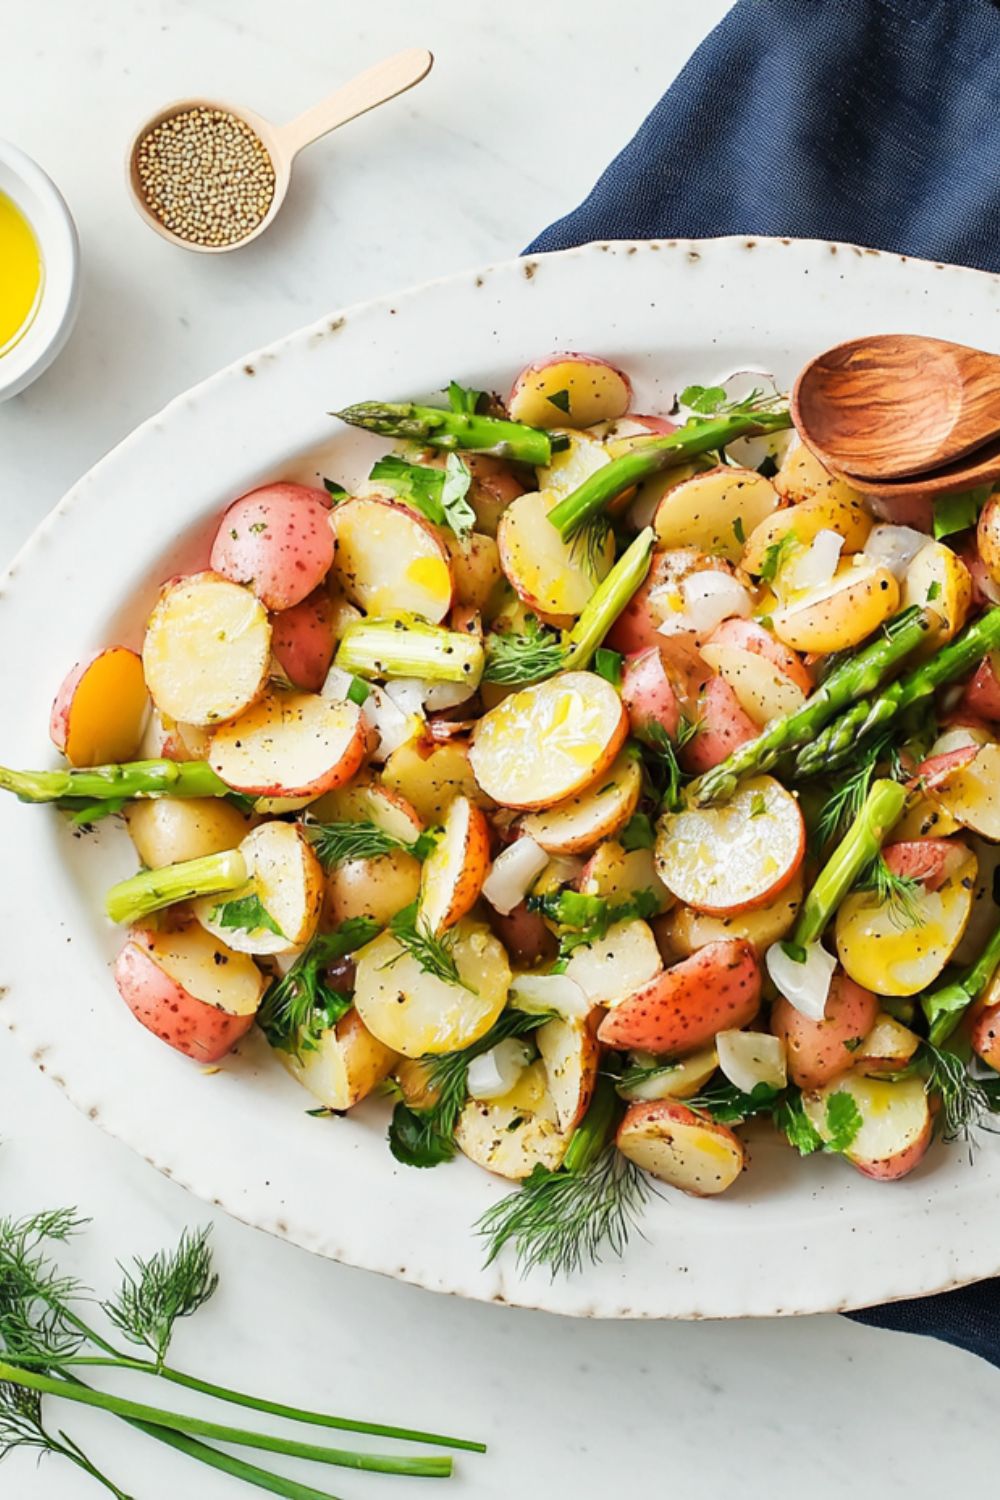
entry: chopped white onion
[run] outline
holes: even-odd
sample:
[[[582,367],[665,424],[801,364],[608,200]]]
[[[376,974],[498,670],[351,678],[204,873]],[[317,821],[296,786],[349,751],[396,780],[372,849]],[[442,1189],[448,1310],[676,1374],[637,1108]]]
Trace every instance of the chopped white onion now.
[[[523,1040],[516,1038],[507,1038],[488,1051],[473,1058],[468,1067],[467,1086],[470,1097],[483,1101],[500,1098],[512,1089],[532,1057],[532,1050]]]
[[[523,836],[502,850],[493,863],[482,888],[482,895],[501,914],[508,915],[523,899],[534,882],[549,862],[549,856],[531,837]]]
[[[386,684],[386,691],[403,711],[420,713],[425,709],[430,712],[440,712],[459,705],[469,699],[476,690],[476,685],[468,682],[439,682],[416,678],[396,678]]]
[[[669,636],[683,632],[692,632],[699,637],[706,637],[723,621],[734,616],[749,617],[753,607],[750,593],[731,575],[717,570],[707,570],[694,573],[683,579],[680,585],[683,608],[679,611],[671,609],[658,629],[659,633]],[[650,603],[654,605],[659,590],[653,589],[650,595]],[[665,592],[674,593],[673,586],[665,586]]]
[[[775,1089],[784,1087],[787,1080],[784,1042],[779,1038],[765,1033],[729,1029],[717,1033],[716,1046],[719,1067],[729,1081],[742,1092],[750,1095],[757,1084],[764,1084]]]
[[[378,745],[371,758],[377,763],[384,762],[400,746],[416,736],[423,728],[423,718],[418,713],[408,714],[389,697],[386,691],[376,684],[368,682],[369,693],[361,707],[362,717],[378,737]],[[338,701],[346,699],[353,680],[352,674],[331,666],[321,690],[321,695]]]
[[[831,982],[837,963],[836,958],[827,952],[818,941],[805,946],[806,957],[803,963],[790,958],[780,942],[772,945],[766,952],[765,961],[770,976],[782,996],[802,1014],[815,1021],[823,1021]]]
[[[925,533],[910,527],[878,523],[872,530],[865,544],[864,553],[867,557],[889,568],[898,581],[902,581],[907,570],[914,557],[930,540]]]
[[[395,705],[406,715],[422,715],[424,706],[424,683],[418,678],[399,678],[386,683],[385,691]]]
[[[535,1013],[554,1012],[568,1020],[587,1019],[593,1007],[582,988],[565,974],[544,974],[525,973],[513,975],[510,992],[515,1008]]]
[[[831,529],[823,529],[818,532],[807,547],[793,556],[781,571],[781,586],[797,590],[804,590],[822,587],[832,581],[837,568],[844,542],[843,536]]]

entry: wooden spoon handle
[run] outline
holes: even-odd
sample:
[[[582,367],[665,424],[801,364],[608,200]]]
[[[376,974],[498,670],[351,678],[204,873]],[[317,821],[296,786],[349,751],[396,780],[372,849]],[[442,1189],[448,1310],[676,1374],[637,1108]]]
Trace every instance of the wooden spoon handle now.
[[[330,131],[414,86],[424,78],[433,64],[433,55],[425,49],[410,49],[385,59],[337,90],[330,96],[277,130],[280,143],[290,158],[303,148]]]

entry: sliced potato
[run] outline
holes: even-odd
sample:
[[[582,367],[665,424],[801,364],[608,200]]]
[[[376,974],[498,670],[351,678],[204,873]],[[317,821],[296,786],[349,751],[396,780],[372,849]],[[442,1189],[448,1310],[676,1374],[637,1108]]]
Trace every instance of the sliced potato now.
[[[686,957],[709,944],[731,938],[741,938],[751,943],[760,956],[773,944],[781,940],[792,928],[802,902],[804,889],[804,876],[801,868],[775,899],[762,906],[722,917],[705,914],[689,906],[679,905],[656,923],[657,934],[677,957]]]
[[[341,503],[330,513],[335,545],[332,574],[346,596],[372,616],[413,613],[435,625],[445,618],[453,602],[454,582],[447,548],[435,528],[420,515],[400,503],[377,497],[358,497]]]
[[[585,1022],[574,1022],[557,1018],[540,1027],[534,1035],[546,1071],[547,1089],[555,1107],[558,1126],[562,1132],[571,1132],[580,1122],[589,1106],[597,1079],[600,1050],[593,1032]]]
[[[721,466],[690,478],[667,491],[658,505],[653,522],[661,547],[694,546],[737,563],[743,551],[741,536],[748,535],[779,506],[779,498],[770,481],[754,471],[728,466]]]
[[[631,398],[631,387],[626,375],[601,357],[584,354],[556,354],[524,368],[515,379],[507,404],[510,419],[532,426],[546,428],[587,428],[595,423],[620,419],[628,409]]]
[[[658,1179],[695,1196],[711,1196],[723,1192],[737,1180],[746,1163],[746,1149],[730,1129],[674,1100],[630,1104],[618,1129],[615,1144],[624,1155]]]
[[[1000,841],[1000,745],[991,742],[982,745],[971,759],[964,760],[959,752],[955,758],[958,763],[927,786],[927,794],[931,802],[956,823],[991,841]]]
[[[915,994],[937,979],[960,941],[971,912],[977,865],[975,854],[966,849],[964,859],[958,860],[940,888],[931,892],[922,887],[913,893],[913,913],[908,915],[890,902],[881,902],[874,891],[851,892],[840,905],[835,922],[836,945],[842,966],[856,983],[880,995],[903,996]]]
[[[769,551],[791,534],[800,548],[808,547],[820,532],[830,530],[841,536],[844,541],[843,554],[848,555],[862,551],[872,529],[873,519],[859,501],[850,501],[830,495],[783,508],[760,523],[748,536],[741,562],[744,571],[757,576],[764,570]]]
[[[454,928],[455,938],[451,952],[462,983],[455,984],[421,968],[419,961],[388,933],[382,934],[356,954],[355,1004],[365,1025],[385,1046],[408,1057],[463,1049],[486,1033],[504,1007],[512,975],[502,946],[485,925],[465,918]]]
[[[794,649],[814,653],[830,653],[855,646],[879,627],[899,607],[900,591],[896,579],[888,567],[863,561],[858,565],[849,559],[840,564],[832,581],[794,596],[772,613],[773,629],[778,639]]]
[[[614,686],[596,674],[587,672],[567,672],[516,692],[484,715],[477,725],[469,755],[479,786],[494,800],[509,807],[531,810],[553,806],[593,784],[613,763],[628,733],[628,715]]]
[[[327,823],[344,822],[370,822],[386,833],[404,843],[413,843],[424,830],[423,820],[404,796],[375,780],[365,781],[356,779],[349,784],[334,789],[313,802],[310,809],[310,820]]]
[[[977,551],[991,579],[995,582],[1000,582],[1000,495],[994,494],[987,501],[979,517],[976,538]]]
[[[973,895],[972,911],[961,940],[952,957],[952,961],[963,966],[974,963],[980,956],[997,924],[997,905],[993,894],[996,881],[1000,889],[1000,877],[996,874],[1000,865],[1000,846],[973,836],[967,839],[977,858],[977,869]]]
[[[724,916],[770,904],[797,874],[805,854],[805,826],[797,799],[772,776],[758,776],[743,782],[729,801],[718,807],[685,809],[663,815],[658,826],[656,854],[659,877],[681,902],[709,915]]]
[[[675,899],[662,883],[657,872],[653,850],[645,848],[626,850],[616,840],[608,840],[600,845],[588,861],[580,875],[579,888],[582,893],[603,896],[610,905],[618,905],[635,897],[639,892],[650,891],[657,897],[660,911],[666,911]]]
[[[664,1065],[648,1078],[632,1085],[618,1086],[621,1096],[631,1101],[646,1102],[668,1098],[683,1099],[696,1095],[712,1077],[718,1068],[718,1055],[713,1045],[674,1063]],[[634,1066],[653,1067],[656,1061],[652,1054],[632,1054]]]
[[[478,532],[472,532],[464,541],[447,533],[445,539],[455,585],[455,597],[456,603],[483,613],[487,611],[503,576],[496,539]]]
[[[565,542],[547,516],[559,500],[552,492],[536,491],[521,496],[502,514],[498,526],[497,541],[503,572],[521,599],[531,608],[549,616],[577,617],[614,563],[615,543],[610,530],[596,553],[591,553],[584,539]]]
[[[561,1164],[569,1143],[569,1136],[559,1128],[554,1101],[548,1091],[545,1064],[540,1060],[528,1067],[509,1094],[491,1102],[469,1100],[460,1113],[455,1132],[455,1142],[464,1154],[478,1165],[504,1178],[519,1181],[529,1176],[538,1164],[553,1171]]]
[[[531,814],[522,820],[521,827],[542,849],[550,853],[579,853],[591,850],[604,839],[612,838],[630,819],[637,808],[642,788],[642,766],[637,756],[625,749],[619,756],[608,772],[580,793],[543,811]]]
[[[253,704],[265,689],[271,660],[271,628],[265,608],[249,590],[209,571],[166,583],[147,623],[142,655],[146,684],[157,708],[172,719],[199,726],[209,726],[235,717]]]
[[[853,1056],[854,1068],[860,1073],[870,1076],[901,1071],[913,1057],[920,1045],[920,1037],[914,1032],[886,1012],[880,1012],[876,1018],[875,1023]]]
[[[325,920],[333,927],[353,918],[366,917],[384,926],[403,909],[416,900],[420,889],[421,864],[413,855],[404,850],[392,850],[382,855],[346,860],[332,867],[326,875]]]
[[[811,675],[798,658],[755,621],[735,618],[723,622],[699,650],[703,660],[730,685],[740,706],[756,724],[762,727],[772,719],[794,713],[802,706],[812,687]]]
[[[442,823],[453,800],[460,794],[481,807],[492,807],[491,799],[483,793],[473,773],[469,749],[464,741],[454,739],[438,744],[428,740],[409,741],[395,750],[386,762],[381,779],[388,790],[406,800],[429,827]]]
[[[583,431],[569,431],[564,434],[567,442],[567,447],[552,455],[550,464],[537,470],[538,487],[541,491],[561,499],[571,493],[593,474],[610,462],[611,455],[603,442],[593,434]]]
[[[955,636],[965,623],[971,607],[973,594],[972,579],[967,567],[951,548],[940,542],[928,540],[913,559],[906,571],[900,607],[929,607],[937,619],[911,660],[932,655]]]
[[[50,738],[73,766],[93,766],[130,760],[136,755],[149,709],[149,700],[141,661],[137,653],[125,647],[113,646],[96,652],[73,667],[59,688],[50,715]]]
[[[164,797],[131,801],[122,811],[130,835],[143,865],[152,869],[235,848],[251,829],[248,817],[229,802],[219,798],[175,798]]]
[[[707,471],[713,466],[708,459],[697,459],[666,469],[637,485],[635,496],[628,508],[628,521],[637,531],[651,525],[661,502],[667,494],[688,480]],[[624,449],[638,446],[633,442],[619,445]],[[608,444],[609,454],[614,445]]]
[[[662,971],[663,963],[652,931],[645,921],[632,918],[612,924],[604,937],[574,948],[566,967],[566,976],[578,984],[591,1004],[610,1006],[619,1004],[645,985]]]
[[[838,1094],[846,1094],[853,1102],[861,1118],[860,1128],[843,1155],[864,1175],[880,1180],[897,1180],[915,1168],[929,1147],[932,1133],[932,1122],[924,1081],[916,1076],[892,1082],[871,1078],[852,1072],[811,1094],[803,1094],[803,1106],[808,1119],[824,1141],[831,1139],[828,1102]]]
[[[783,1043],[786,1051],[788,1072],[794,1084],[803,1089],[816,1089],[851,1069],[858,1050],[876,1022],[879,1004],[873,994],[856,983],[841,969],[832,975],[821,1020],[805,1014],[781,994],[771,1007],[770,1029]]]
[[[304,831],[298,825],[272,821],[259,825],[239,845],[250,876],[246,886],[229,895],[204,897],[192,903],[192,911],[204,928],[237,951],[257,955],[286,953],[305,945],[316,931],[323,897],[323,871]],[[224,920],[227,905],[255,896],[272,925],[247,928],[230,925]]]
[[[611,1046],[647,1051],[659,1055],[682,1055],[704,1049],[721,1029],[744,1027],[754,1018],[760,1003],[761,970],[753,949],[746,941],[730,940],[714,943],[660,973],[609,1012],[599,1026],[598,1039]]]
[[[445,819],[443,831],[433,851],[424,863],[420,884],[419,911],[430,930],[436,934],[455,925],[472,908],[479,896],[489,869],[490,857],[489,829],[483,812],[466,797],[458,796],[452,801]]]
[[[273,691],[213,736],[208,760],[218,776],[235,790],[266,797],[307,798],[318,796],[350,780],[361,765],[366,752],[366,737],[360,709],[354,704],[313,694]]]
[[[353,1007],[336,1025],[323,1032],[313,1046],[298,1052],[277,1048],[275,1054],[286,1069],[322,1105],[336,1111],[348,1110],[364,1098],[392,1071],[397,1056],[367,1031]]]
[[[917,840],[930,837],[947,837],[958,831],[962,826],[927,793],[920,790],[914,790],[908,798],[903,815],[893,830],[893,837],[902,840]]]
[[[844,481],[832,475],[806,445],[801,441],[787,452],[774,481],[775,487],[782,497],[795,503],[797,509],[801,502],[809,502],[820,499],[864,506],[865,497]]]

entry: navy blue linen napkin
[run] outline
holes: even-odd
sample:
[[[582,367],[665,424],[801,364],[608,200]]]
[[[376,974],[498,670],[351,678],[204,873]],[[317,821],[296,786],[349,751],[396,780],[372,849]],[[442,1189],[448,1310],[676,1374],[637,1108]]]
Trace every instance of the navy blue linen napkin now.
[[[527,249],[547,252],[606,238],[694,238],[738,234],[814,237],[848,242],[995,271],[1000,270],[1000,7],[987,0],[740,0],[694,56],[582,205],[542,233]],[[868,1309],[849,1316],[876,1326],[937,1337],[1000,1366],[1000,1278],[937,1296]]]

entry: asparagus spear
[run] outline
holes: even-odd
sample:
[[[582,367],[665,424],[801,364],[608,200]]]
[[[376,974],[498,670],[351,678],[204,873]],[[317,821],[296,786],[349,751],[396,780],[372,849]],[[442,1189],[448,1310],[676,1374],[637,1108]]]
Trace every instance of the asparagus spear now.
[[[159,909],[200,896],[231,893],[245,885],[249,877],[245,861],[239,850],[235,849],[188,860],[160,868],[144,870],[112,887],[107,893],[105,904],[107,915],[115,922],[132,922]]]
[[[570,540],[613,499],[635,484],[661,471],[707,451],[723,447],[738,437],[785,429],[792,425],[788,410],[772,412],[762,410],[716,417],[706,421],[692,422],[661,439],[645,442],[600,468],[549,512],[548,519],[564,540]]]
[[[790,948],[803,949],[820,938],[843,898],[856,882],[859,875],[878,854],[887,835],[902,813],[907,797],[906,787],[897,782],[882,778],[874,782],[853,825],[831,854],[805,900],[788,943]]]
[[[442,450],[478,452],[538,467],[548,466],[553,452],[560,445],[548,432],[516,422],[477,414],[415,404],[367,401],[330,414],[345,422],[385,436],[408,439]]]
[[[961,977],[938,987],[922,997],[921,1003],[929,1025],[929,1040],[936,1047],[942,1046],[957,1028],[970,1005],[982,997],[1000,964],[1000,925],[994,931],[978,959],[964,971]]]
[[[903,711],[931,696],[937,688],[961,676],[990,651],[1000,645],[1000,607],[986,612],[932,657],[891,683],[876,696],[856,703],[800,749],[795,766],[796,774],[807,776],[834,769],[852,757],[861,739],[877,728],[897,719]]]
[[[10,791],[25,803],[41,803],[78,799],[88,802],[123,801],[142,795],[168,795],[172,797],[202,797],[227,795],[231,790],[204,761],[177,762],[167,759],[154,759],[94,767],[40,771],[18,771],[0,767],[0,790]]]
[[[731,796],[742,777],[769,769],[783,752],[809,745],[825,724],[863,694],[872,692],[893,668],[915,649],[932,625],[930,612],[912,607],[892,618],[872,643],[837,666],[799,710],[768,725],[760,736],[744,745],[690,786],[689,794],[697,805],[705,805]]]
[[[425,680],[478,683],[483,671],[483,646],[477,634],[451,631],[415,618],[366,619],[346,627],[335,660],[336,666],[357,676],[417,677]]]

